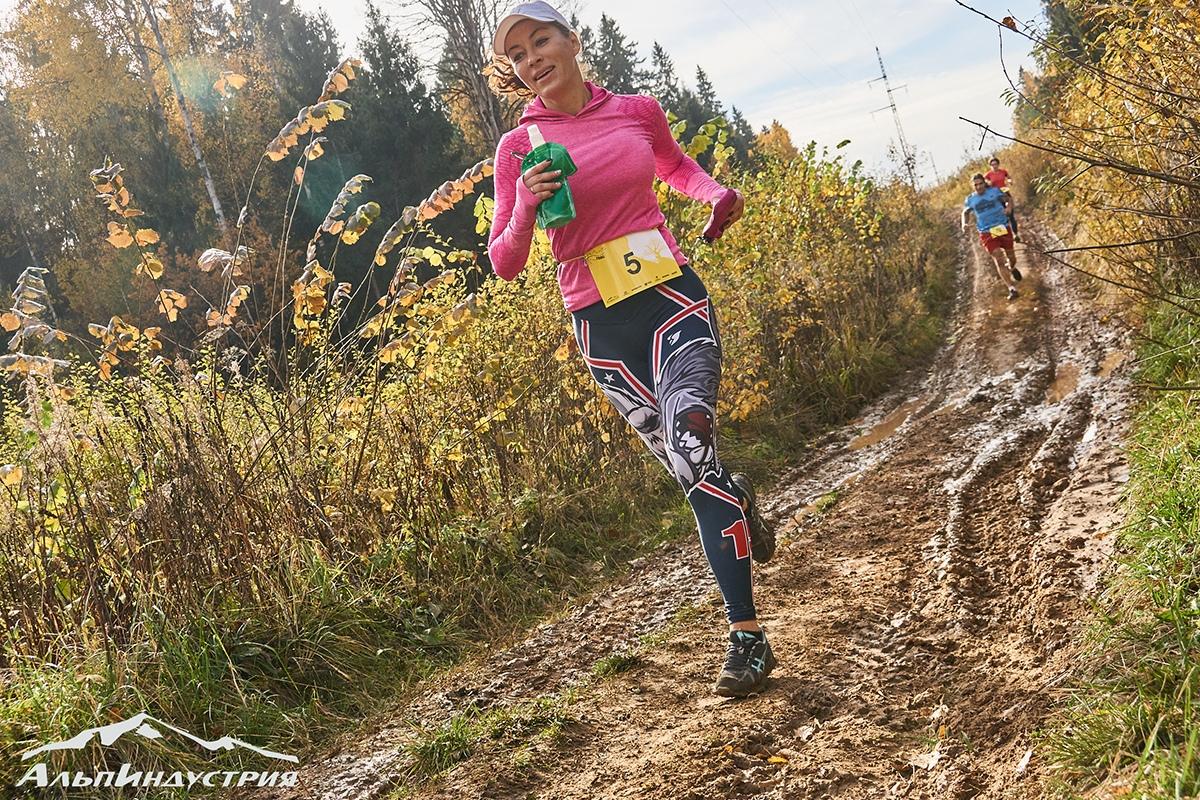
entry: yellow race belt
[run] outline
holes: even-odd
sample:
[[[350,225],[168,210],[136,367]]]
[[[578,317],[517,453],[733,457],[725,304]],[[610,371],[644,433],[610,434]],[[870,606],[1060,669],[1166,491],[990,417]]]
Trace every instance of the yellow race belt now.
[[[682,271],[661,232],[657,228],[628,234],[598,245],[587,252],[584,258],[606,307],[645,289],[681,275]]]

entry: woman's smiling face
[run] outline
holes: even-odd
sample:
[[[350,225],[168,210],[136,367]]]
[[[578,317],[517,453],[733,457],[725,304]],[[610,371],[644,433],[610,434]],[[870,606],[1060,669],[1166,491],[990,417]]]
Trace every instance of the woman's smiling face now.
[[[505,41],[506,53],[518,77],[528,87],[539,95],[553,94],[557,90],[569,86],[568,78],[573,72],[577,72],[576,57],[580,49],[579,41],[574,35],[563,32],[559,27],[552,23],[526,19],[519,22],[508,33]]]

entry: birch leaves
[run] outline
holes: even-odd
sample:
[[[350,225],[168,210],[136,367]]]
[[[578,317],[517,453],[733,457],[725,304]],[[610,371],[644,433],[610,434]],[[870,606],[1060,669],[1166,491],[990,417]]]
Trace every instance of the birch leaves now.
[[[285,124],[274,139],[268,145],[265,155],[273,161],[282,160],[299,143],[300,138],[312,133],[321,133],[330,123],[345,119],[351,107],[349,103],[333,98],[338,94],[344,92],[355,77],[355,69],[361,66],[361,60],[354,58],[349,58],[342,61],[327,77],[323,91],[316,104],[301,108],[294,119]],[[318,145],[315,155],[305,151],[306,159],[317,158],[322,154]]]

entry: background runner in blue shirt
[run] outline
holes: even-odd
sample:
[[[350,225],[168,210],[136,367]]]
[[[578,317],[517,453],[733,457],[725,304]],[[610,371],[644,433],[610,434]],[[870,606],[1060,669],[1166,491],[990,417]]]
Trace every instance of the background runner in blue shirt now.
[[[993,227],[1002,225],[1008,228],[1008,216],[1005,207],[1008,201],[1007,195],[998,188],[993,186],[988,186],[985,181],[983,193],[976,191],[966,197],[964,207],[975,214],[977,229],[981,231],[987,231]]]
[[[1015,283],[1023,278],[1016,264],[1014,237],[1008,224],[1008,211],[1012,202],[1007,194],[988,184],[983,175],[975,174],[972,179],[974,191],[965,199],[961,222],[962,231],[966,231],[968,214],[974,213],[981,243],[993,259],[997,272],[1008,288],[1008,300],[1016,298],[1018,293]],[[993,229],[1003,228],[1003,233],[997,236],[992,233]]]

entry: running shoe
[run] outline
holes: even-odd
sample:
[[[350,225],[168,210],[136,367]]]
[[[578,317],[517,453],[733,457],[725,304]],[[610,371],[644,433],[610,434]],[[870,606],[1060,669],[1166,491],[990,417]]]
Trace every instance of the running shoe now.
[[[730,631],[726,661],[714,688],[715,694],[726,697],[744,697],[761,688],[765,680],[777,664],[764,630],[756,631]]]
[[[1010,273],[1013,279],[1018,282],[1022,280],[1022,274],[1018,268],[1015,265],[1010,267]]]
[[[757,505],[755,492],[749,477],[742,473],[733,473],[730,478],[742,496],[741,504],[748,523],[752,556],[755,561],[765,563],[772,558],[776,548],[776,539],[774,531],[762,518]]]
[[[1010,301],[1016,299],[1018,295],[1018,290],[1014,287],[1010,287],[1008,291],[1008,298]]]

